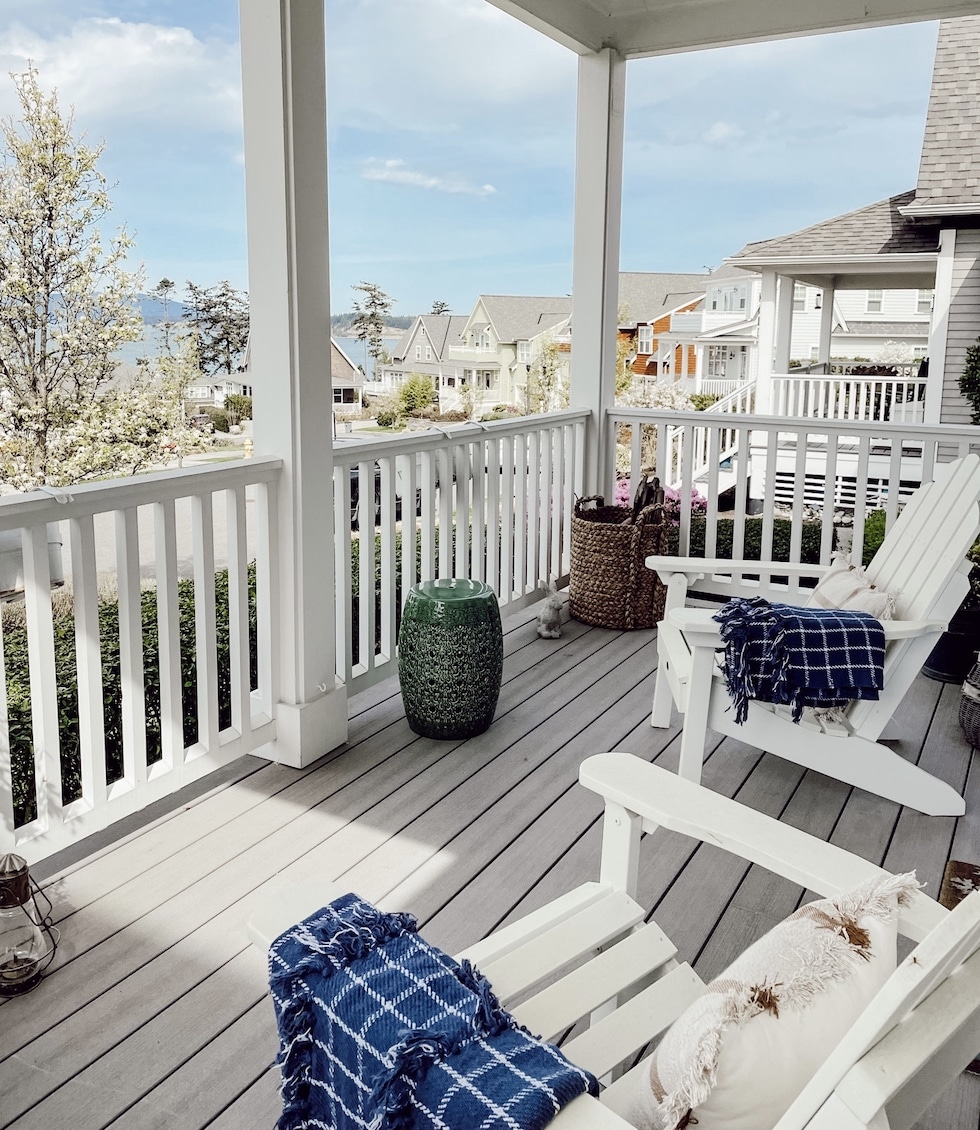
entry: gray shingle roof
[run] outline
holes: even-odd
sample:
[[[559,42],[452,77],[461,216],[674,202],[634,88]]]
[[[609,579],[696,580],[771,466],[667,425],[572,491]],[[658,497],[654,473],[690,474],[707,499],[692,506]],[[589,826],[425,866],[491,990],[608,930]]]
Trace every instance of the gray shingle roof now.
[[[706,292],[708,273],[697,274],[665,272],[620,272],[618,303],[622,325],[627,326],[642,322],[651,322],[669,311],[695,300]]]
[[[552,297],[481,295],[480,298],[493,324],[498,340],[502,342],[513,342],[532,339],[549,328],[564,322],[571,313],[571,298],[567,296]]]
[[[977,204],[980,211],[980,15],[940,21],[934,69],[915,199],[917,209],[931,204],[954,205]]]
[[[435,360],[440,361],[445,360],[447,349],[459,343],[459,336],[468,319],[464,316],[452,315],[423,315],[421,320],[433,349]]]
[[[910,220],[901,215],[899,208],[911,202],[916,193],[909,191],[784,236],[749,244],[731,258],[735,261],[759,257],[794,258],[859,255],[878,255],[935,252],[938,246],[938,226]]]
[[[334,383],[356,383],[361,374],[353,363],[331,337],[331,376]]]

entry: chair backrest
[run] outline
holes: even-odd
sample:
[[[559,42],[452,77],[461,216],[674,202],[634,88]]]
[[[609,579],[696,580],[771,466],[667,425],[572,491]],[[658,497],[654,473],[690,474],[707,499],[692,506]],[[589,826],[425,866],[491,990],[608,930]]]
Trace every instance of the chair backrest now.
[[[874,1120],[879,1110],[887,1112],[889,1130],[903,1130],[914,1125],[934,1099],[980,1050],[980,890],[968,896],[936,926],[898,967],[774,1130],[806,1127],[819,1109],[829,1103],[839,1103],[856,1119],[846,1125],[879,1125]],[[819,1125],[841,1125],[840,1119]]]
[[[966,576],[957,573],[980,530],[980,455],[970,454],[951,462],[937,465],[933,481],[922,485],[911,497],[889,530],[867,569],[868,576],[881,588],[896,594],[896,618],[915,620],[932,618],[938,598],[952,582],[960,595],[953,605],[954,610],[966,592]]]

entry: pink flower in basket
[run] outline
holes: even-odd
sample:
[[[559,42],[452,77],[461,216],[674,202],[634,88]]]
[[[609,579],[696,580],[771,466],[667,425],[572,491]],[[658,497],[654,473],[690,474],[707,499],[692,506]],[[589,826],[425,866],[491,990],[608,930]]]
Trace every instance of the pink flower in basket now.
[[[664,491],[664,509],[677,525],[682,505],[682,492],[668,486]],[[622,478],[617,481],[614,496],[614,503],[618,505],[631,505],[631,480],[627,478]],[[707,511],[707,499],[699,493],[696,487],[691,491],[691,514],[699,514]]]

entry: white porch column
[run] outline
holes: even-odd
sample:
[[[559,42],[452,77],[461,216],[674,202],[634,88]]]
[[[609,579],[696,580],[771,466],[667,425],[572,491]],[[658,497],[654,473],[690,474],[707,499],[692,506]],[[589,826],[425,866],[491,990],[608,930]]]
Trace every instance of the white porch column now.
[[[772,381],[775,344],[777,275],[774,269],[769,268],[762,271],[758,333],[758,362],[755,405],[757,414],[768,414],[772,409]]]
[[[625,85],[626,62],[610,48],[579,58],[574,223],[572,346],[570,373],[570,403],[576,407],[588,407],[592,416],[587,432],[584,466],[584,490],[588,493],[611,491],[615,454],[604,432],[604,413],[614,402],[622,187]]]
[[[780,276],[778,280],[778,289],[774,367],[775,373],[788,374],[791,354],[793,315],[793,303],[795,295],[795,280],[787,276]]]
[[[300,768],[344,742],[347,735],[346,687],[335,678],[331,404],[329,309],[325,55],[323,0],[250,0],[240,5],[250,303],[251,361],[254,373],[255,454],[277,454],[285,463],[279,496],[278,577],[273,579],[281,598],[281,654],[273,659],[277,739],[261,752],[271,759]]]
[[[822,303],[818,343],[818,361],[825,366],[825,373],[830,374],[830,361],[832,354],[832,336],[834,317],[835,287],[831,285],[823,288],[821,299]]]

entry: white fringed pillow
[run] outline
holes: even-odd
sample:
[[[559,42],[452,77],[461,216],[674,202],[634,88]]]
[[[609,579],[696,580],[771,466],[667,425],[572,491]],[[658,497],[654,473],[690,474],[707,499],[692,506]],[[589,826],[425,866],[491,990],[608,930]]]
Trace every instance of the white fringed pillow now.
[[[769,931],[735,960],[671,1026],[649,1061],[649,1071],[640,1069],[631,1107],[623,1113],[638,1130],[672,1130],[696,1123],[698,1130],[771,1130],[896,967],[897,910],[918,886],[913,873],[871,881],[848,894],[807,904]]]
[[[845,609],[865,612],[880,620],[893,618],[896,599],[895,595],[877,587],[867,576],[862,567],[852,564],[843,555],[837,555],[826,573],[822,576],[807,602],[807,606],[828,609]]]

